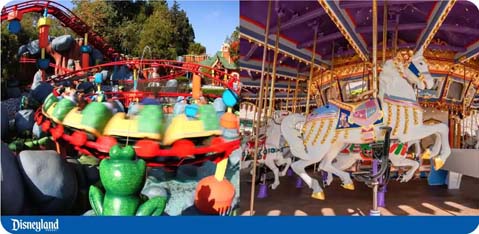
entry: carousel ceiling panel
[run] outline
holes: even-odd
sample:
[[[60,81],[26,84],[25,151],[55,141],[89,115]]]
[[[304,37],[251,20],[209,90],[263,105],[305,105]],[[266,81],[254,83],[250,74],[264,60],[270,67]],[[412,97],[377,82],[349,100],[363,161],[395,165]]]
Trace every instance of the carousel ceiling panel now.
[[[445,20],[441,28],[440,32],[443,34],[441,39],[457,46],[467,47],[475,42],[479,39],[479,11],[476,6],[472,3],[468,1],[458,1],[454,6],[448,16]]]
[[[262,60],[256,59],[250,59],[247,61],[240,59],[238,63],[242,72],[246,72],[251,78],[260,78],[261,73],[262,69]],[[289,66],[288,64],[283,63],[276,66],[276,71],[277,79],[295,79],[299,77],[303,77],[307,76],[307,73],[298,73],[298,70],[294,67]],[[272,64],[266,63],[264,68],[265,72],[272,73],[273,69]],[[257,74],[256,75],[251,74]]]
[[[247,62],[251,60],[262,61],[263,57],[263,52],[264,48],[256,43],[254,42],[250,42],[246,39],[240,38],[240,61]],[[305,69],[307,67],[306,62],[302,62],[298,59],[294,59],[291,57],[282,53],[278,53],[278,63],[286,66],[295,68],[295,70],[300,69],[300,71]],[[274,59],[274,50],[267,50],[266,60],[266,64],[272,63]]]
[[[244,40],[248,41],[249,45],[243,45],[239,52],[245,55],[251,50],[251,47],[256,47],[258,43],[261,46],[264,42],[264,28],[259,27],[253,23],[248,19],[241,18],[240,30],[241,36]],[[301,49],[297,48],[296,43],[290,40],[280,36],[280,39],[278,45],[278,50],[279,54],[285,55],[288,57],[293,57],[298,60],[304,63],[310,63],[311,59],[311,51],[306,49]],[[328,67],[329,63],[322,60],[319,54],[315,58],[315,63],[324,67]],[[269,48],[272,50],[275,46],[275,35],[270,35],[268,40]],[[253,50],[253,54],[256,57],[262,57],[263,50],[257,48]]]
[[[282,90],[284,89],[288,89],[288,85],[290,88],[290,92],[294,91],[296,89],[296,85],[295,82],[291,82],[289,85],[287,81],[276,81],[275,83],[275,87]],[[241,81],[244,86],[260,87],[259,86],[260,81],[258,80],[254,80],[250,78],[245,77],[241,77]],[[300,88],[304,88],[303,85],[299,85]]]
[[[279,30],[280,36],[280,52],[285,52],[292,56],[296,56],[308,64],[311,60],[312,48],[312,41],[310,45],[302,44],[313,38],[313,34],[312,25],[316,23],[319,27],[318,31],[320,35],[328,35],[338,31],[327,15],[318,3],[314,1],[277,1],[273,2],[270,26],[269,45],[274,46],[275,38],[275,34],[278,29],[278,18],[281,17]],[[267,18],[268,5],[268,1],[242,1],[240,5],[240,32],[249,39],[254,39],[261,43],[264,43],[264,36]],[[316,64],[322,64],[328,67],[329,63],[321,61],[321,54],[317,49],[316,58]],[[239,48],[246,54],[253,45]],[[262,50],[259,52],[255,51],[251,56],[262,57]],[[331,48],[330,45],[324,48]],[[325,51],[327,55],[330,51]]]
[[[271,33],[275,32],[279,14],[281,17],[281,37],[293,44],[298,49],[307,48],[311,54],[313,35],[311,25],[315,20],[319,25],[317,46],[318,44],[317,54],[321,55],[323,59],[329,59],[332,51],[332,43],[334,42],[339,55],[348,54],[340,52],[350,50],[349,44],[325,12],[318,2],[312,1],[275,1],[272,8],[271,27]],[[423,43],[431,33],[434,24],[442,15],[446,15],[447,2],[439,1],[388,1],[388,38],[390,42],[397,23],[402,48],[410,48],[413,44],[417,45]],[[450,50],[463,54],[477,48],[473,45],[479,41],[479,12],[472,2],[465,1],[458,1],[453,6],[433,39],[436,49]],[[352,26],[355,36],[366,43],[367,51],[371,51],[372,41],[372,1],[337,1],[333,6],[339,6],[336,14],[342,14],[343,20]],[[267,15],[267,1],[246,1],[241,3],[241,16],[251,19],[264,29]],[[379,43],[382,38],[383,9],[384,1],[378,1],[378,23]],[[258,52],[255,56],[261,56],[262,52]]]

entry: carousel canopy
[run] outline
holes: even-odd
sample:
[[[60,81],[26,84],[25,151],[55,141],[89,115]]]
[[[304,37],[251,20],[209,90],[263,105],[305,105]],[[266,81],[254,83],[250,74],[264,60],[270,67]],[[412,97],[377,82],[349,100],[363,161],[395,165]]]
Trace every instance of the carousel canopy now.
[[[373,14],[371,1],[272,1],[271,6],[271,16],[267,26],[268,10],[269,1],[243,1],[240,5],[240,66],[242,79],[250,85],[245,89],[255,90],[254,85],[259,86],[263,57],[265,34],[268,30],[268,49],[265,58],[265,72],[272,75],[276,38],[279,34],[276,68],[276,89],[283,89],[290,84],[290,92],[294,92],[295,79],[309,80],[310,66],[314,52],[314,93],[334,82],[338,92],[344,91],[353,92],[348,81],[356,82],[353,86],[359,87],[358,81],[365,80],[370,72],[369,62],[372,58]],[[387,46],[386,58],[393,56],[393,51],[406,49],[414,51],[424,47],[432,75],[440,80],[437,90],[423,92],[420,96],[424,102],[437,103],[440,99],[444,103],[459,104],[477,108],[479,95],[477,91],[479,84],[479,61],[477,57],[479,51],[479,11],[473,3],[466,1],[386,1],[386,21],[384,26],[384,1],[377,1],[378,29],[378,64],[381,64],[383,31],[386,31]],[[348,101],[347,94],[341,93],[341,100]],[[446,96],[448,91],[457,93]],[[316,42],[314,38],[315,32],[317,36]],[[290,79],[294,81],[288,85]],[[310,95],[313,100],[315,95]]]

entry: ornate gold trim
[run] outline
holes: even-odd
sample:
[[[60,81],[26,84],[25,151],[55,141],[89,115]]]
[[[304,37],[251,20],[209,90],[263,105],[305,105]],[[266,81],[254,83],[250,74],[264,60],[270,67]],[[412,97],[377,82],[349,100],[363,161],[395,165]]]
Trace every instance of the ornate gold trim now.
[[[317,132],[313,140],[312,145],[315,145],[316,144],[324,126],[324,121],[325,121],[324,119],[320,121],[320,124]]]

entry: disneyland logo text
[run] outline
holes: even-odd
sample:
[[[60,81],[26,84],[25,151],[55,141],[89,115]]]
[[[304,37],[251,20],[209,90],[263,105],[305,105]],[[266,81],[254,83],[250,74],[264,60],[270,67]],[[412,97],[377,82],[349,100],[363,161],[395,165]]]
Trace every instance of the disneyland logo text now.
[[[40,221],[24,221],[21,219],[11,219],[12,223],[12,231],[27,230],[33,230],[37,232],[44,231],[50,231],[48,232],[57,231],[59,228],[59,220],[55,218],[55,221],[45,221],[41,218]]]

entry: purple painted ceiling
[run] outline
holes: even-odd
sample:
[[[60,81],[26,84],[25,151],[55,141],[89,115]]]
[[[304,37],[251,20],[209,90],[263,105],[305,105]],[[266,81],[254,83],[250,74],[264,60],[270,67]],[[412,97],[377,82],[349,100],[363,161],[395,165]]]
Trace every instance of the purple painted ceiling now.
[[[355,54],[348,43],[317,1],[273,1],[270,27],[271,33],[275,33],[279,15],[281,18],[281,26],[280,33],[282,37],[291,41],[299,48],[305,47],[310,50],[312,49],[313,31],[311,24],[318,23],[318,35],[317,51],[323,60],[330,60],[333,46],[334,45],[336,55]],[[414,48],[422,32],[426,26],[438,1],[388,1],[388,44],[391,45],[395,24],[398,24],[398,35],[401,47],[409,47]],[[479,11],[472,3],[465,1],[457,1],[432,41],[440,40],[442,45],[430,45],[434,47],[461,52],[466,51],[467,47],[473,44],[479,40]],[[372,1],[339,1],[339,8],[345,11],[347,16],[351,17],[355,33],[365,40],[370,51],[372,44]],[[240,1],[240,14],[242,18],[256,22],[260,27],[264,28],[266,24],[268,1]],[[249,58],[261,60],[263,51],[262,47],[251,50],[252,44],[242,39],[240,47],[242,58],[250,51]],[[382,41],[383,1],[378,1],[378,44]],[[292,67],[297,67],[297,61],[286,59],[282,62]],[[303,64],[303,70],[308,68]]]

